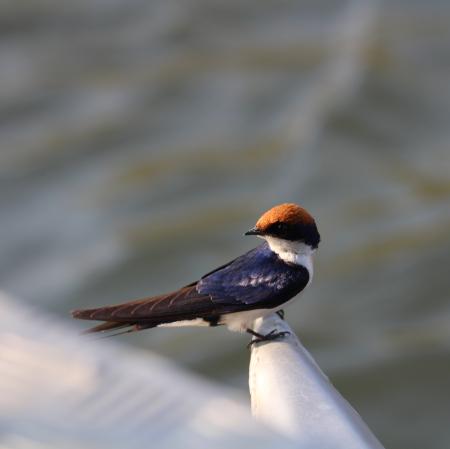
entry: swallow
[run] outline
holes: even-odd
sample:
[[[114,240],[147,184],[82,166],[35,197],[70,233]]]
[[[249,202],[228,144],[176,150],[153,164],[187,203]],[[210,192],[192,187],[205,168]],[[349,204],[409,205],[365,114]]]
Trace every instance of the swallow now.
[[[244,234],[261,238],[265,241],[255,248],[206,274],[198,280],[170,293],[140,299],[119,304],[90,309],[72,310],[73,317],[78,319],[103,321],[103,323],[89,329],[84,333],[111,331],[121,329],[122,333],[138,331],[155,327],[184,326],[209,326],[226,325],[231,331],[247,332],[256,337],[256,341],[275,339],[284,336],[274,332],[266,335],[262,335],[252,330],[253,321],[258,318],[280,310],[311,283],[313,275],[313,255],[320,243],[320,236],[314,219],[304,208],[292,203],[285,203],[273,207],[261,216],[254,227]]]

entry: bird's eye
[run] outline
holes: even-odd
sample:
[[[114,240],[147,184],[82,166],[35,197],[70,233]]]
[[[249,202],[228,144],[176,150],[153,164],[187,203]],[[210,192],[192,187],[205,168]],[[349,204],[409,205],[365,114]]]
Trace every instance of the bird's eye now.
[[[274,232],[278,233],[282,233],[282,232],[286,231],[287,227],[285,223],[277,222],[272,227]]]

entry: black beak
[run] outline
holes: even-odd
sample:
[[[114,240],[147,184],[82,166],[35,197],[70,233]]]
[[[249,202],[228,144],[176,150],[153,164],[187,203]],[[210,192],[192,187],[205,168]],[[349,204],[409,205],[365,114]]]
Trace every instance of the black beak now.
[[[260,235],[264,234],[260,230],[255,227],[251,229],[244,233],[246,234],[243,235]]]

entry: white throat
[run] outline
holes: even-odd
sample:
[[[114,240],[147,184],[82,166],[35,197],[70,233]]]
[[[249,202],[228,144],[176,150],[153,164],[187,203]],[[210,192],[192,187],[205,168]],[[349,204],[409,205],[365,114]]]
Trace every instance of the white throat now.
[[[262,237],[266,240],[271,250],[274,252],[285,262],[303,266],[308,270],[310,279],[309,278],[309,283],[312,279],[313,273],[313,263],[312,256],[315,251],[311,246],[301,242],[291,241],[269,236]]]

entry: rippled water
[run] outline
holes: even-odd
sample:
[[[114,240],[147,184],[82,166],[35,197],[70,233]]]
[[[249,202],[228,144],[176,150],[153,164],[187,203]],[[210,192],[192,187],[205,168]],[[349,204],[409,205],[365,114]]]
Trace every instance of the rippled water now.
[[[355,406],[387,447],[415,449],[449,448],[450,390],[450,126],[450,6],[444,2],[243,1],[92,1],[4,2],[0,7],[0,188],[0,288],[69,320],[67,311],[75,307],[104,304],[158,293],[186,283],[257,244],[254,239],[241,237],[261,212],[278,202],[293,201],[303,204],[316,216],[323,239],[317,258],[315,280],[307,293],[287,310],[287,318],[336,385]],[[245,348],[247,338],[219,329],[152,330],[121,341],[161,353],[218,380],[246,388],[248,354]]]

